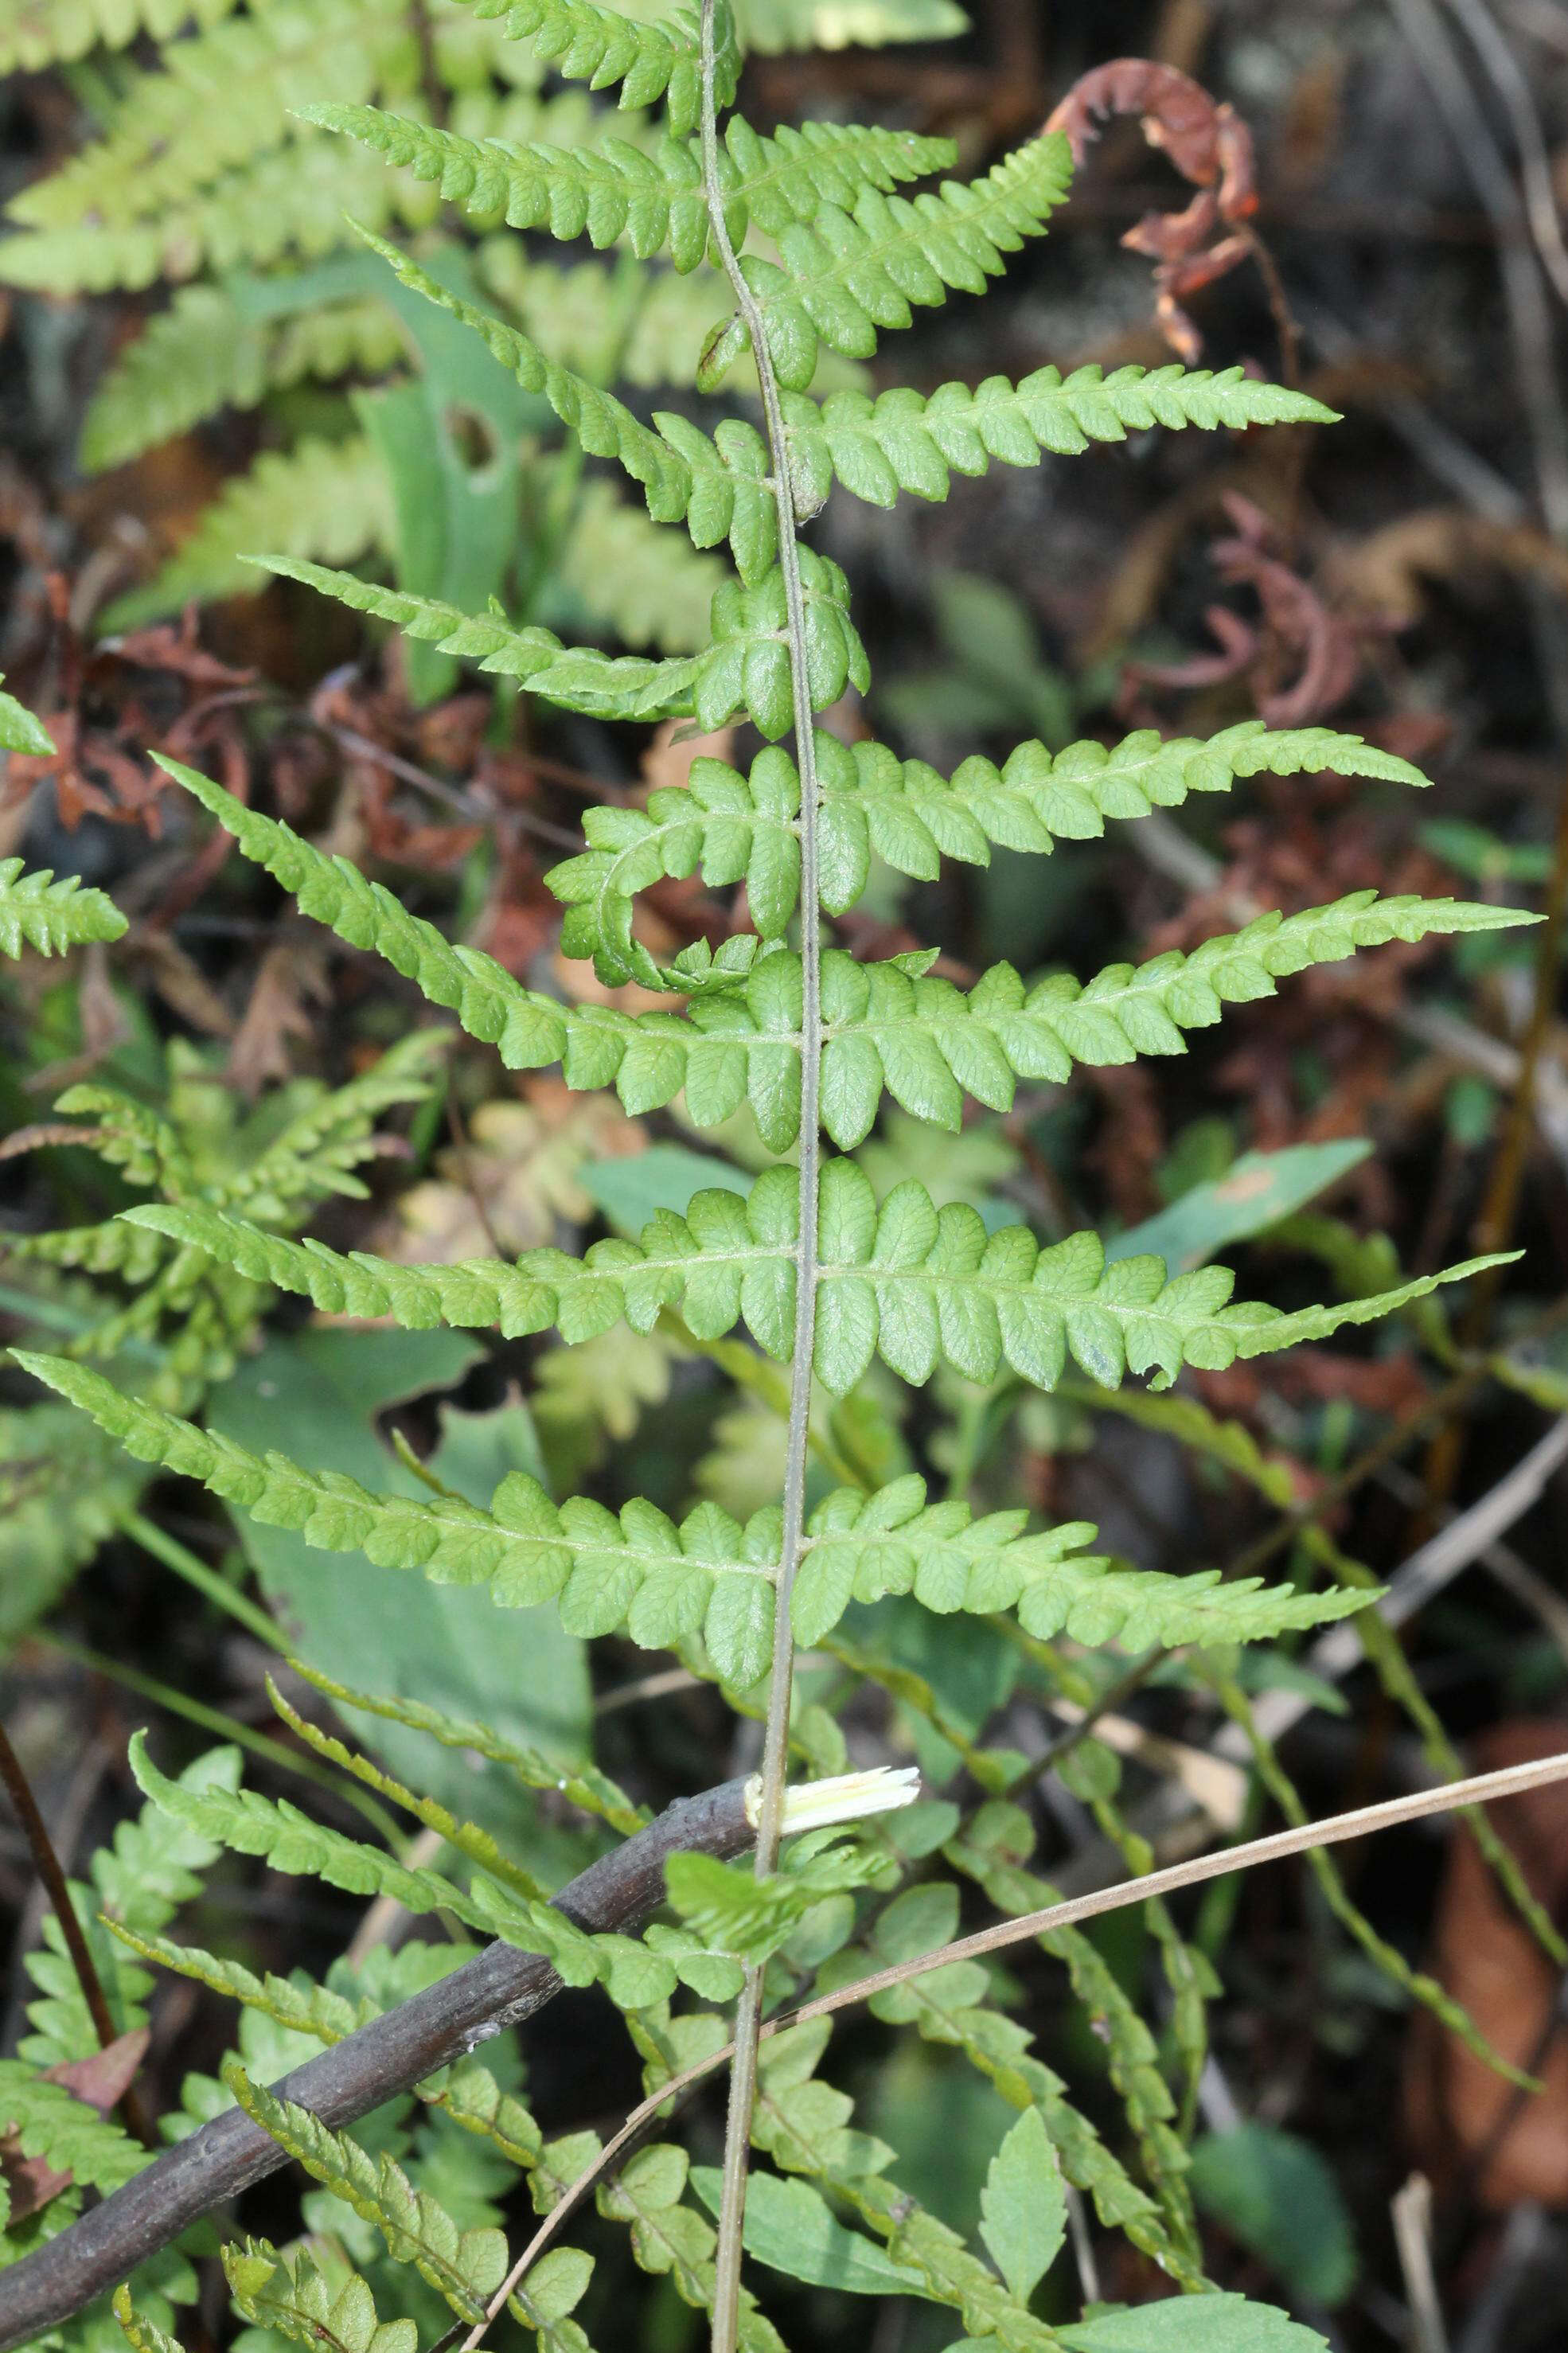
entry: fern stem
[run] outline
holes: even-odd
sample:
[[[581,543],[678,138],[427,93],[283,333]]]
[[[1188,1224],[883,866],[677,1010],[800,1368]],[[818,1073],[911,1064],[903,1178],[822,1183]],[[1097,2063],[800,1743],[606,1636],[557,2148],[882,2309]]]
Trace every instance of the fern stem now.
[[[705,199],[714,244],[749,334],[761,392],[777,511],[779,562],[784,587],[796,761],[800,777],[800,917],[804,990],[801,1029],[802,1092],[799,1138],[799,1219],[795,1315],[773,1660],[762,1769],[763,1791],[755,1852],[755,1873],[765,1877],[776,1868],[781,1836],[794,1662],[790,1602],[803,1544],[816,1305],[820,1138],[821,1009],[817,825],[819,795],[813,712],[808,686],[805,614],[782,401],[762,313],[740,267],[726,222],[718,161],[715,79],[715,0],[702,0],[700,25],[700,152]],[[747,1974],[737,2008],[719,2224],[711,2340],[712,2353],[736,2353],[742,2237],[765,1971],[754,1967]]]
[[[227,1580],[138,1511],[123,1513],[118,1525],[124,1535],[237,1621],[268,1648],[286,1657],[287,1650],[276,1626],[266,1612],[230,1585]]]
[[[100,2047],[106,2048],[115,2040],[118,2030],[71,1897],[66,1875],[24,1769],[4,1725],[0,1722],[0,1778],[55,1914]]]

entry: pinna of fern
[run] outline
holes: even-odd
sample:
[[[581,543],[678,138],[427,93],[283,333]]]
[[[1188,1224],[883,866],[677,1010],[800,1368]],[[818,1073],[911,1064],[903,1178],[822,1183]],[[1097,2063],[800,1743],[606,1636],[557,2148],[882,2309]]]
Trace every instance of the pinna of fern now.
[[[584,0],[516,0],[506,24],[597,85],[668,99],[672,138],[699,130],[706,223],[698,260],[717,264],[725,289],[697,377],[710,390],[750,346],[766,427],[640,416],[399,255],[387,256],[403,285],[458,317],[581,443],[640,485],[650,518],[732,556],[707,645],[685,662],[617,661],[496,617],[315,571],[313,584],[569,709],[624,720],[690,713],[709,726],[744,713],[770,742],[747,774],[714,762],[644,812],[607,812],[552,886],[567,911],[565,947],[660,988],[670,1009],[602,1018],[555,1003],[410,915],[391,894],[188,770],[170,769],[311,913],[359,949],[374,950],[519,1068],[560,1060],[569,1086],[616,1085],[640,1108],[684,1098],[699,1125],[750,1106],[774,1159],[743,1195],[718,1187],[652,1218],[637,1238],[447,1266],[409,1266],[269,1230],[239,1203],[177,1199],[131,1212],[125,1223],[333,1313],[563,1335],[567,1345],[675,1315],[700,1343],[745,1329],[791,1372],[783,1500],[742,1523],[708,1504],[679,1522],[638,1498],[617,1512],[512,1477],[488,1507],[381,1496],[279,1456],[255,1456],[77,1365],[29,1356],[28,1367],[131,1449],[320,1544],[440,1579],[485,1584],[503,1604],[552,1603],[574,1630],[675,1649],[767,1711],[757,1870],[774,1883],[790,1750],[793,1647],[828,1636],[848,1607],[907,1594],[929,1612],[1015,1613],[1025,1636],[1133,1645],[1249,1639],[1342,1615],[1351,1597],[1144,1573],[1089,1552],[1087,1527],[1031,1532],[1016,1512],[973,1516],[964,1495],[931,1503],[919,1476],[807,1496],[814,1379],[844,1395],[879,1361],[911,1385],[945,1366],[984,1383],[1004,1364],[1046,1392],[1074,1365],[1105,1389],[1146,1374],[1159,1385],[1397,1312],[1489,1260],[1327,1308],[1240,1303],[1223,1268],[1176,1274],[1150,1255],[1110,1261],[1092,1231],[1047,1242],[907,1180],[881,1198],[856,1157],[887,1092],[918,1118],[952,1126],[964,1099],[1009,1101],[1016,1081],[1182,1047],[1183,1033],[1310,964],[1401,939],[1523,920],[1504,909],[1362,895],[1084,984],[996,969],[966,993],[931,978],[924,954],[865,966],[823,936],[866,892],[873,850],[910,875],[988,859],[993,843],[1032,853],[1261,772],[1321,767],[1417,784],[1415,772],[1345,735],[1235,729],[1210,744],[1024,746],[999,768],[976,758],[947,780],[877,743],[847,748],[817,718],[868,676],[843,573],[796,538],[837,485],[873,501],[945,494],[951,473],[1028,462],[1157,421],[1216,426],[1321,418],[1316,403],[1237,377],[1033,378],[918,396],[813,396],[822,348],[858,358],[952,290],[980,292],[1066,193],[1061,143],[1034,141],[978,181],[910,197],[863,180],[847,204],[816,189],[776,235],[777,260],[734,252],[740,217],[719,161],[714,113],[733,90],[733,35],[721,0],[706,0],[696,49],[657,48]],[[699,2285],[722,2353],[739,2341],[739,2253],[747,2141],[823,2179],[972,2330],[1044,2353],[1062,2341],[949,2232],[910,2208],[870,2160],[855,2174],[824,2136],[822,2102],[792,2103],[753,2066],[765,1960],[743,1950],[729,2182],[711,2279]],[[700,866],[715,886],[745,881],[753,929],[661,966],[637,936],[637,893]],[[584,1952],[494,1886],[455,1899],[460,1916],[557,1937],[562,1961],[623,1991],[687,1978],[715,1953]],[[231,2076],[229,2088],[322,2179],[374,2192],[358,2162]],[[258,1801],[218,1797],[186,1809],[193,1828],[272,1853],[284,1835]],[[1148,2135],[1182,2283],[1194,2286],[1173,2138],[1145,2083]],[[325,1873],[367,1867],[289,1820],[283,1829]]]

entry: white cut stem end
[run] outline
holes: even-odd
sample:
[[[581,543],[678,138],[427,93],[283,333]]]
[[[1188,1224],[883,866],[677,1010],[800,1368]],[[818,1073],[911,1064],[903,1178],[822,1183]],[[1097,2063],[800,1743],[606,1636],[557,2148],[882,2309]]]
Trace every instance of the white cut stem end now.
[[[784,1795],[781,1834],[786,1836],[858,1820],[903,1808],[915,1801],[921,1793],[918,1767],[882,1767],[789,1787]],[[763,1794],[762,1777],[754,1775],[747,1785],[744,1802],[747,1819],[753,1830],[760,1820]]]

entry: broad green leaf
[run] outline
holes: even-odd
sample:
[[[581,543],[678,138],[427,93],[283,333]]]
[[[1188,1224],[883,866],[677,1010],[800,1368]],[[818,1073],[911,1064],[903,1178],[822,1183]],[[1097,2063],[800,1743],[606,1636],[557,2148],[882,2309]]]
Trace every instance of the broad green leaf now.
[[[389,1592],[387,1571],[359,1554],[327,1558],[291,1526],[265,1525],[237,1511],[235,1528],[268,1599],[290,1630],[290,1645],[306,1662],[331,1673],[347,1662],[363,1688],[424,1701],[454,1715],[476,1717],[520,1741],[570,1757],[585,1753],[590,1718],[585,1654],[551,1609],[498,1612],[482,1591],[403,1579]],[[321,1331],[275,1335],[213,1396],[208,1420],[215,1430],[261,1454],[271,1449],[384,1492],[419,1497],[430,1493],[378,1438],[375,1417],[405,1398],[454,1385],[479,1352],[458,1334]],[[516,1823],[517,1790],[504,1768],[439,1749],[406,1726],[354,1714],[355,1737],[406,1781],[499,1832]],[[505,1472],[538,1469],[517,1446],[527,1419],[450,1417],[431,1470],[445,1483],[484,1504]],[[562,1844],[554,1860],[574,1869],[576,1851]]]
[[[1365,1139],[1354,1138],[1242,1155],[1219,1180],[1195,1185],[1164,1210],[1110,1241],[1106,1251],[1108,1262],[1148,1252],[1163,1258],[1173,1275],[1198,1267],[1220,1251],[1267,1229],[1320,1194],[1367,1157],[1373,1146]]]
[[[1277,2308],[1254,2303],[1237,2294],[1172,2297],[1127,2311],[1108,2314],[1059,2330],[1060,2342],[1072,2353],[1329,2353],[1327,2343],[1316,2331],[1295,2322]]]
[[[1012,2293],[1025,2303],[1050,2266],[1063,2242],[1066,2228],[1066,2202],[1058,2168],[1038,2109],[1027,2109],[1007,2134],[992,2162],[982,2196],[980,2234]]]
[[[1318,2149],[1295,2135],[1262,2123],[1246,2122],[1231,2131],[1203,2136],[1193,2148],[1192,2188],[1199,2207],[1232,2238],[1267,2262],[1296,2298],[1329,2306],[1338,2306],[1351,2292],[1358,2270],[1351,2220],[1334,2175]]]
[[[810,2285],[868,2295],[924,2295],[921,2275],[896,2263],[878,2243],[838,2221],[822,2194],[803,2181],[753,2170],[748,2183],[743,2225],[743,2247],[757,2262]],[[693,2189],[712,2214],[720,2211],[721,2176],[717,2167],[695,2167],[689,2176]]]

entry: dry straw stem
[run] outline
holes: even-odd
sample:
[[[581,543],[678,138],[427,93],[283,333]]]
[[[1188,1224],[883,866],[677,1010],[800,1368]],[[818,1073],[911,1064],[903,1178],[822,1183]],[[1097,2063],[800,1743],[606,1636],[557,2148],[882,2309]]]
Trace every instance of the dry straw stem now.
[[[1059,1930],[1139,1902],[1163,1897],[1218,1877],[1368,1835],[1458,1808],[1500,1799],[1568,1778],[1568,1751],[1550,1757],[1373,1804],[1322,1821],[1294,1827],[1084,1894],[1020,1918],[1005,1920],[915,1959],[890,1967],[764,2023],[760,2037],[764,2040],[812,2019],[849,2008],[919,1975]],[[463,2343],[460,2353],[476,2353],[490,2323],[591,2188],[672,2101],[733,2056],[732,2043],[675,2076],[636,2109],[546,2218]]]

